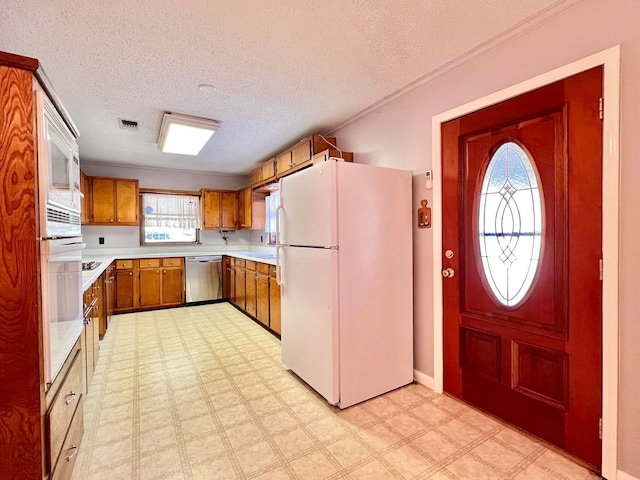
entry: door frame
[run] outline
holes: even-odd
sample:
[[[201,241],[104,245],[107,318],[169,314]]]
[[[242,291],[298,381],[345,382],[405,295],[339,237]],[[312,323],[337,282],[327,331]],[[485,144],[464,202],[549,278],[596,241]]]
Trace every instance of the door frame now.
[[[603,357],[602,376],[603,427],[602,432],[602,475],[610,480],[617,479],[618,400],[619,272],[619,214],[620,210],[619,187],[620,154],[619,149],[620,121],[620,45],[607,49],[434,116],[432,120],[432,158],[433,180],[432,218],[433,232],[433,283],[434,367],[433,390],[438,393],[443,393],[443,279],[442,274],[442,178],[441,125],[446,122],[601,65],[604,70],[603,81],[604,111],[603,125],[602,180],[602,218],[603,279],[602,284],[602,353]]]

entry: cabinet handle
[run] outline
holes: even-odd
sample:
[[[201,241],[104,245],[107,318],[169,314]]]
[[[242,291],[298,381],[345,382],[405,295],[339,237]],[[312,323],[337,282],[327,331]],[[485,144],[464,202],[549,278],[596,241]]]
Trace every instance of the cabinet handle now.
[[[66,396],[65,399],[65,404],[68,405],[74,401],[76,399],[77,395],[75,392],[72,392]]]
[[[165,274],[168,272],[165,270],[162,272]]]
[[[159,270],[157,270],[156,273],[159,274]]]
[[[121,222],[121,219],[119,218],[116,220],[119,222]]]
[[[129,275],[132,276],[132,272],[129,272]]]
[[[67,462],[71,461],[72,458],[76,456],[79,450],[79,447],[75,445],[72,445],[69,449],[69,450],[73,449],[75,451],[71,455],[66,457]]]
[[[114,221],[113,217],[111,220],[110,218],[110,222],[113,222]]]

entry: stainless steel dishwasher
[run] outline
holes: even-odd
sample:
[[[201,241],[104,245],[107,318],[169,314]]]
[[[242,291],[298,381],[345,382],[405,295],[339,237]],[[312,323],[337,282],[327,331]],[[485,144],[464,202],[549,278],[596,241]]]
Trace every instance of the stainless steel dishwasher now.
[[[208,303],[214,300],[219,300],[222,296],[222,256],[193,256],[185,258],[186,296],[186,304],[193,304]]]

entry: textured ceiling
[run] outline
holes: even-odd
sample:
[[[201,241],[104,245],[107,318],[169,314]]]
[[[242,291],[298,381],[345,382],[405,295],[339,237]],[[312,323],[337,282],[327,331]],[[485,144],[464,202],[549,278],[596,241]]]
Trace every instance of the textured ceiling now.
[[[247,173],[252,167],[310,133],[326,131],[409,84],[560,1],[556,0],[187,0],[120,1],[70,0],[3,0],[0,9],[0,50],[38,58],[81,133],[79,140],[81,160],[222,173]],[[222,125],[198,157],[159,153],[157,141],[162,115],[165,110],[212,118]],[[127,132],[118,128],[118,118],[140,121],[140,132]],[[216,86],[216,92],[204,93],[196,87],[203,82]]]

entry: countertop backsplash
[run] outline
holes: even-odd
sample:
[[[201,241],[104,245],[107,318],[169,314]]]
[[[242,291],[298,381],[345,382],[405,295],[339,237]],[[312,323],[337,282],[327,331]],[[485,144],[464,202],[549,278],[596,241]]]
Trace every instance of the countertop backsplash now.
[[[87,249],[95,249],[132,248],[141,247],[140,242],[139,226],[82,226],[82,232],[83,238]],[[229,246],[266,245],[266,237],[263,230],[245,231],[236,231],[224,232],[224,236],[227,237],[227,244],[220,232],[212,230],[201,230],[201,244],[204,246]],[[100,237],[104,238],[104,244],[99,243]],[[261,244],[261,237],[263,241]]]

